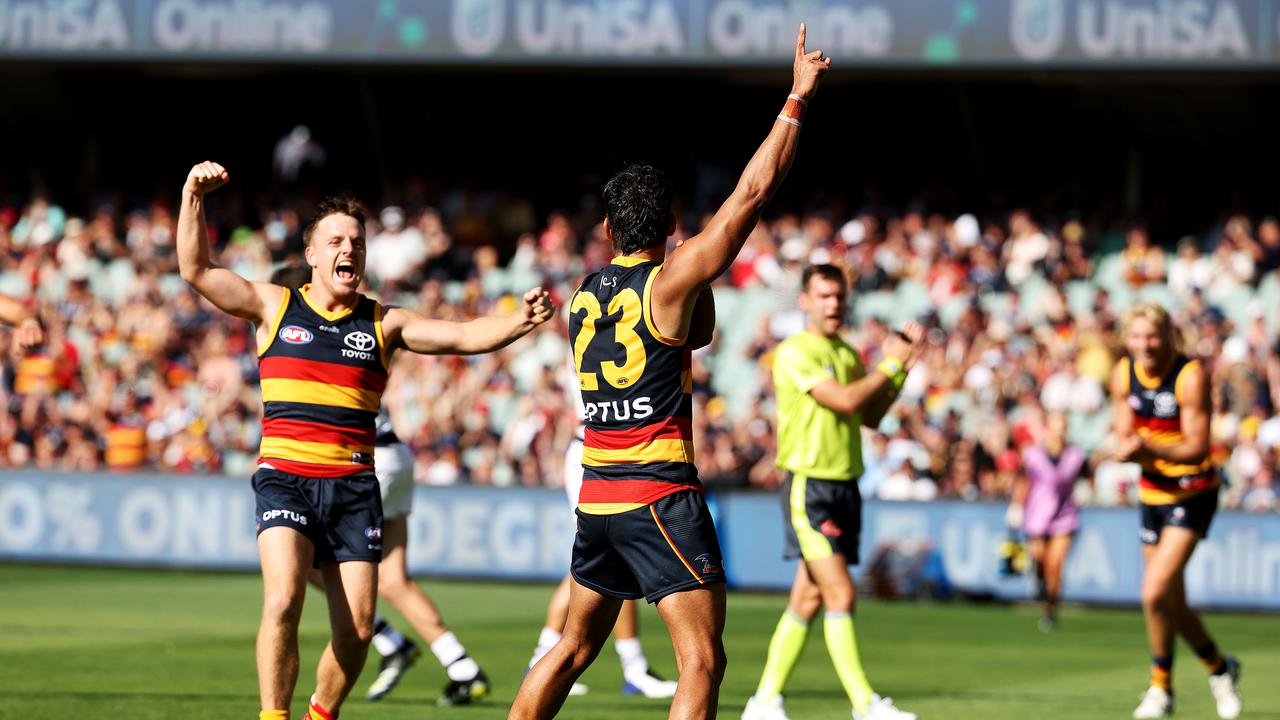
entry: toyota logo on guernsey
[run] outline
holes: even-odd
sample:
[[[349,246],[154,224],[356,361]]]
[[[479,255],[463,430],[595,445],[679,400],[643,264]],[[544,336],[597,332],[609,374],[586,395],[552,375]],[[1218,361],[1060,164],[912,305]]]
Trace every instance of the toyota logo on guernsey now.
[[[290,325],[282,328],[279,332],[279,338],[288,343],[296,345],[303,345],[312,342],[314,338],[313,333],[305,328],[294,325]]]
[[[357,331],[346,335],[343,340],[346,345],[354,350],[364,352],[369,352],[375,347],[376,341],[374,337],[368,333],[361,331]]]
[[[341,352],[344,357],[370,361],[378,358],[371,352],[376,346],[376,339],[367,332],[355,331],[344,336],[343,341],[347,348],[343,348]]]

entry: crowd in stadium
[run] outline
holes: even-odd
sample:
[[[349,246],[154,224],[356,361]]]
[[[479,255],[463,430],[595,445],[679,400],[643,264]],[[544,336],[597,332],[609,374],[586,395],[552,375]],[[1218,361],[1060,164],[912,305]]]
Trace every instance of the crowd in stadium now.
[[[1110,413],[1107,379],[1121,348],[1116,319],[1136,299],[1157,300],[1172,309],[1188,351],[1207,360],[1213,382],[1213,452],[1228,479],[1223,506],[1254,511],[1278,510],[1276,467],[1280,452],[1280,222],[1271,217],[1225,216],[1216,229],[1182,237],[1151,237],[1141,225],[1041,218],[1027,211],[951,217],[922,210],[871,209],[849,218],[819,211],[771,216],[759,224],[740,256],[715,288],[719,322],[714,345],[695,354],[695,420],[699,470],[710,488],[776,488],[782,477],[773,464],[773,411],[769,367],[776,342],[804,326],[796,301],[802,269],[811,262],[842,265],[852,281],[854,345],[871,357],[889,329],[909,319],[926,319],[932,345],[878,432],[867,434],[864,495],[903,500],[1008,498],[1021,469],[1020,448],[1038,441],[1048,414],[1065,413],[1070,440],[1091,454],[1090,483],[1078,489],[1083,501],[1105,505],[1129,504],[1136,478],[1131,468],[1104,460]],[[127,211],[105,204],[74,217],[50,198],[38,195],[26,203],[0,209],[0,291],[36,303],[48,337],[43,350],[20,357],[4,348],[7,413],[0,415],[0,465],[64,470],[155,470],[249,476],[256,461],[261,409],[251,328],[207,307],[176,274],[173,211],[165,201]],[[581,275],[608,262],[612,252],[592,207],[539,220],[531,203],[511,194],[467,191],[381,208],[368,222],[367,286],[384,300],[443,318],[462,319],[510,304],[528,288],[543,284],[563,306]],[[577,419],[564,387],[569,374],[564,323],[551,323],[499,353],[470,358],[398,356],[385,397],[400,435],[416,453],[415,479],[424,484],[555,485]],[[281,264],[301,262],[302,208],[267,210],[243,226],[226,220],[248,205],[227,196],[210,204],[215,260],[249,278],[264,280]],[[682,224],[674,241],[697,230]]]

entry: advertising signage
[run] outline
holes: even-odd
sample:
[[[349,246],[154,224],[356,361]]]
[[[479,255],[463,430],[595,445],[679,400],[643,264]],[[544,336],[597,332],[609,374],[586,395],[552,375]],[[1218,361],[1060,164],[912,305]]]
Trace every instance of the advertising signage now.
[[[826,50],[842,67],[889,68],[956,67],[962,68],[1233,69],[1276,67],[1280,35],[1279,0],[55,0],[0,0],[0,60],[24,59],[231,62],[337,62],[409,64],[686,66],[775,67],[791,55],[797,25],[804,21],[810,27],[809,48]]]

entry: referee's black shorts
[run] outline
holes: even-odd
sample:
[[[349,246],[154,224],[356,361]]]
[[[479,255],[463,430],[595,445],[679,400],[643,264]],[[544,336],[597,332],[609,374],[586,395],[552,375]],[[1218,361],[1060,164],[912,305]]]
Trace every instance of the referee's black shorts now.
[[[807,561],[818,560],[840,553],[849,565],[859,563],[862,500],[856,480],[833,481],[807,477],[788,473],[783,485],[781,498],[785,522],[785,558],[789,560],[803,557]]]

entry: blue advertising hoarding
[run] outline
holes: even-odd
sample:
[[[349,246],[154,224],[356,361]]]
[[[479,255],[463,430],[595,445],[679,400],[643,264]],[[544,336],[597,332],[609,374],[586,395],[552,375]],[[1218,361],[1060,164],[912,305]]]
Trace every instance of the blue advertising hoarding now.
[[[39,562],[67,562],[250,570],[257,567],[253,497],[247,480],[154,475],[58,474],[11,472],[0,478],[0,559]],[[417,487],[410,523],[409,567],[416,575],[554,581],[567,570],[575,522],[561,491],[523,488]],[[867,502],[865,507],[861,554],[867,560],[888,543],[914,542],[934,548],[947,583],[959,590],[1016,600],[1030,596],[1029,576],[1002,577],[998,550],[1006,535],[1003,505],[953,502],[911,503]],[[1280,610],[1280,515],[1221,512],[1187,569],[1187,589],[1192,603],[1225,608]],[[1137,604],[1142,570],[1136,509],[1084,509],[1082,526],[1065,569],[1065,597],[1068,601]],[[711,497],[731,583],[738,588],[783,589],[789,587],[795,565],[782,561],[782,516],[776,494],[734,493]]]

